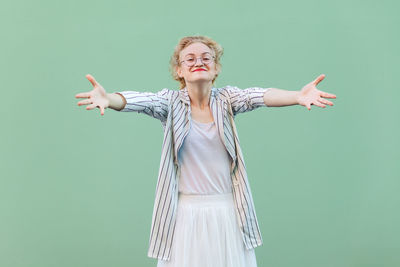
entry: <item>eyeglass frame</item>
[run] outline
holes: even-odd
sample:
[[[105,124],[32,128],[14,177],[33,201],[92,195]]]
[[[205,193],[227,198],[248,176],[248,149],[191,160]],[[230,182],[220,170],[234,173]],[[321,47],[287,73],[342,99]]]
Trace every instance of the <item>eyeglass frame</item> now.
[[[187,60],[180,61],[180,63],[184,62],[185,62],[184,64],[186,65],[184,66],[191,67],[192,67],[196,65],[198,59],[200,58],[200,59],[202,63],[202,64],[207,65],[209,65],[211,62],[209,64],[205,64],[203,61],[202,56],[198,57],[196,57],[195,60],[194,64],[192,66],[188,66],[186,63]],[[203,52],[203,56],[205,54],[210,54],[211,58],[212,58],[212,62],[215,62],[215,56],[214,56],[210,53],[209,52],[205,52],[204,54]]]

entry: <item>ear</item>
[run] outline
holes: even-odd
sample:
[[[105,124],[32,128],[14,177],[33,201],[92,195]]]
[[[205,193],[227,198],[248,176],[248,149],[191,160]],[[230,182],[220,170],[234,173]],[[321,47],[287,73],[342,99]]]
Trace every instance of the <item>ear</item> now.
[[[175,69],[179,77],[182,78],[183,76],[182,75],[182,71],[180,67],[178,66],[177,65],[176,69]]]

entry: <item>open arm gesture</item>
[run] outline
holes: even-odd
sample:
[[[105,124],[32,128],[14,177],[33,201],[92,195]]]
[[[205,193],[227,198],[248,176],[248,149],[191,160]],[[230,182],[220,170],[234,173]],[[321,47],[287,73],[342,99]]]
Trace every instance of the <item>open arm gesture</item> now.
[[[324,92],[317,89],[316,87],[320,81],[321,82],[325,77],[324,73],[320,75],[313,81],[303,87],[300,92],[298,98],[298,103],[301,105],[306,106],[309,111],[311,109],[311,105],[315,105],[323,108],[327,107],[323,104],[326,104],[332,106],[333,104],[332,102],[325,99],[323,98],[336,98],[336,95]]]
[[[96,107],[97,107],[101,110],[101,115],[104,115],[104,110],[109,107],[110,103],[110,101],[107,96],[107,94],[104,88],[96,81],[92,75],[88,74],[87,73],[86,77],[91,83],[93,85],[93,89],[89,92],[80,93],[75,95],[76,98],[86,98],[86,99],[78,102],[78,106],[83,105],[90,105],[85,108],[88,110],[90,110]]]

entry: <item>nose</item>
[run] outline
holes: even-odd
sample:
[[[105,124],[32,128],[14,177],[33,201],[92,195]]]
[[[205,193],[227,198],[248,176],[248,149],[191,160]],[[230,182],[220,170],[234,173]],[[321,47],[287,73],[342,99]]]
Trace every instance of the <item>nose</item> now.
[[[198,66],[197,62],[199,62],[199,60],[201,64],[199,65],[202,66],[204,65],[202,59],[200,57],[195,59],[195,63],[194,66]]]

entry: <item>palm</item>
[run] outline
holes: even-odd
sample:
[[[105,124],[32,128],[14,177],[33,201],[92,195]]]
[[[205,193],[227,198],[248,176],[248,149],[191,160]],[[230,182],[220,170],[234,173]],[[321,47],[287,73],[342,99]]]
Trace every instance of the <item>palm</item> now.
[[[109,99],[107,98],[107,94],[105,90],[94,78],[94,77],[89,74],[86,76],[93,86],[93,89],[89,92],[80,93],[75,96],[77,98],[88,98],[79,102],[78,101],[78,106],[83,105],[90,105],[85,108],[88,110],[90,110],[96,107],[100,108],[101,114],[102,115],[104,115],[104,110],[109,107]]]
[[[298,101],[299,104],[305,106],[310,110],[311,109],[311,105],[315,105],[324,108],[326,107],[325,104],[331,105],[332,107],[333,103],[332,102],[325,99],[322,97],[329,98],[336,98],[336,95],[324,92],[317,89],[316,86],[320,82],[325,78],[324,74],[319,75],[315,80],[304,86],[301,90],[299,94]]]

